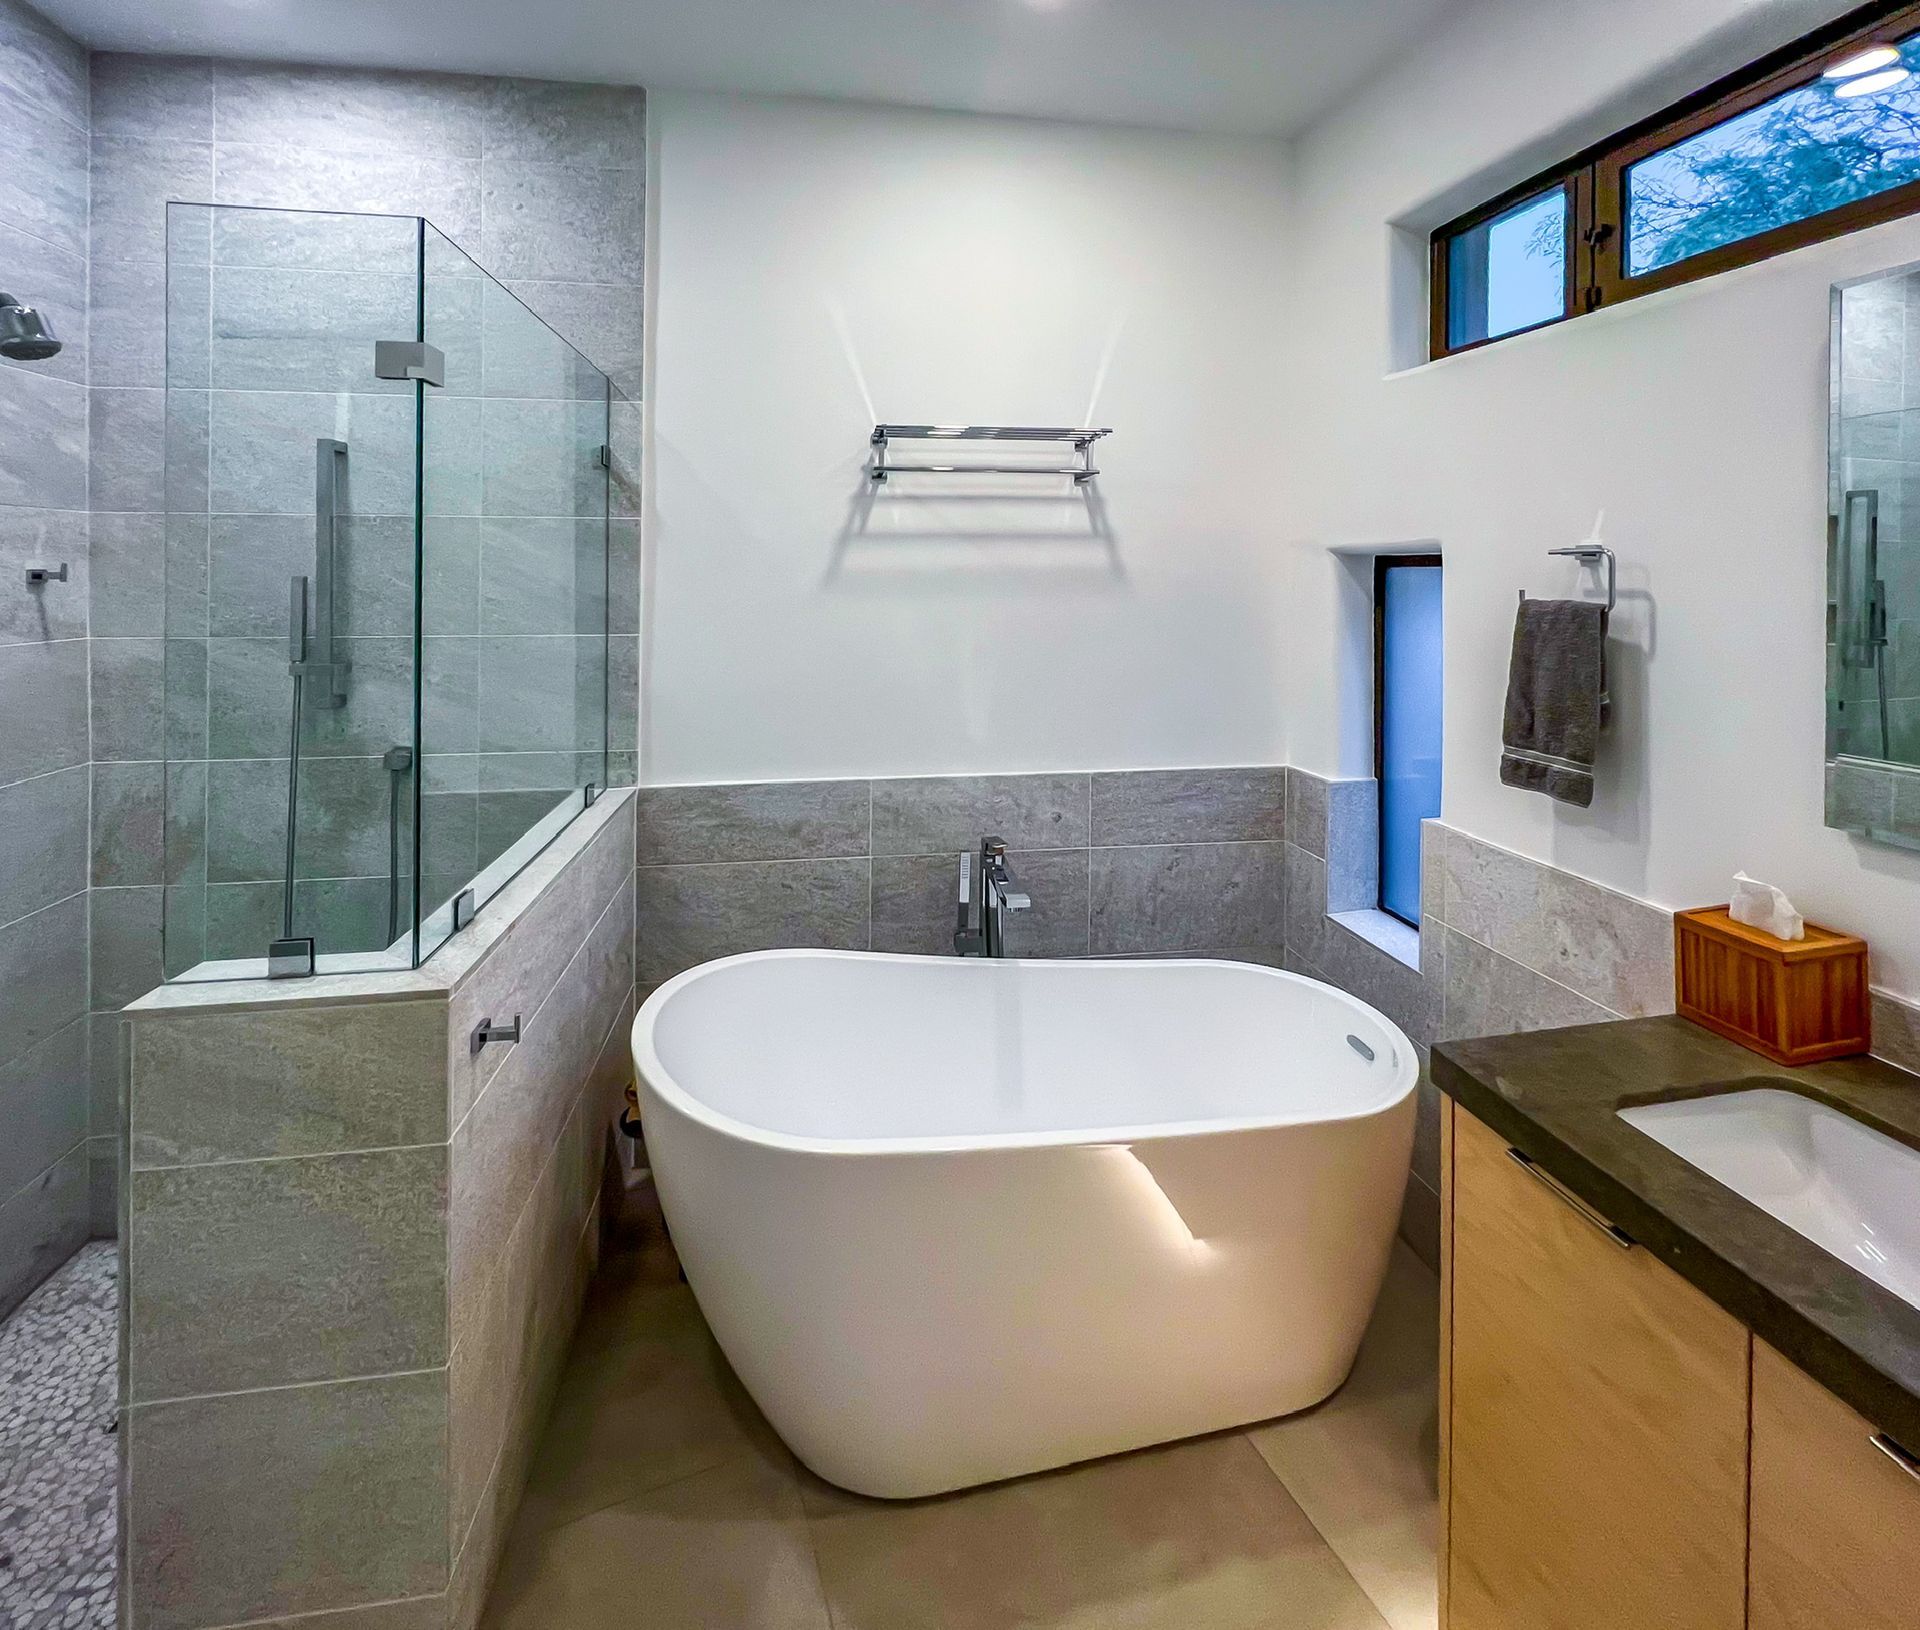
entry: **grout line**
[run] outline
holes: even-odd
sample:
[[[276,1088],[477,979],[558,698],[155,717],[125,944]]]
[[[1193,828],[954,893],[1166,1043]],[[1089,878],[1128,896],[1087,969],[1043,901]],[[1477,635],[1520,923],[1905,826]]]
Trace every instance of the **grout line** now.
[[[179,1404],[219,1400],[360,1384],[370,1382],[444,1374],[449,1366],[443,1364],[392,1372],[381,1372],[213,1392],[133,1400],[122,1406],[129,1415],[145,1410]]]
[[[204,1161],[154,1165],[129,1163],[129,1176],[148,1174],[301,1163],[388,1154],[400,1154],[449,1150],[451,1138],[445,1141],[320,1151],[303,1154],[223,1158]],[[337,1007],[359,1005],[350,1001],[342,1003],[314,1004],[312,1011],[325,1006]]]

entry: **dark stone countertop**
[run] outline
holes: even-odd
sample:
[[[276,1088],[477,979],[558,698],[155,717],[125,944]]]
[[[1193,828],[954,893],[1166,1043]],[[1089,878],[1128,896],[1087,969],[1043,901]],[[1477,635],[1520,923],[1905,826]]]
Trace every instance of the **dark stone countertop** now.
[[[1438,1044],[1433,1051],[1433,1078],[1440,1089],[1862,1415],[1909,1449],[1920,1450],[1920,1310],[1856,1271],[1616,1116],[1622,1107],[1747,1087],[1785,1087],[1827,1103],[1909,1145],[1920,1149],[1920,1077],[1867,1057],[1789,1069],[1677,1017],[1667,1016]]]

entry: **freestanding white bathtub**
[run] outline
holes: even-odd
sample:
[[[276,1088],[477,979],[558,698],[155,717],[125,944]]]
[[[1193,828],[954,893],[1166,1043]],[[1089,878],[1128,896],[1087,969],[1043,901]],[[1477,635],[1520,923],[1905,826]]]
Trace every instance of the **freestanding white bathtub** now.
[[[722,1350],[782,1438],[818,1475],[857,1493],[894,1498],[926,1495],[1294,1412],[1326,1398],[1347,1375],[1384,1275],[1409,1164],[1418,1058],[1404,1034],[1363,1002],[1299,976],[1232,962],[989,961],[779,950],[712,961],[663,984],[641,1008],[632,1031],[644,1131],[666,1217],[690,1284]]]

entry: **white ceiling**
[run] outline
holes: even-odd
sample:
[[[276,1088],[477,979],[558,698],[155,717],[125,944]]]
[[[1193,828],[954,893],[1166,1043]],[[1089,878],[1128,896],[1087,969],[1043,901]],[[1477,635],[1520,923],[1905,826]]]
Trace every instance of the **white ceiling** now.
[[[34,0],[38,7],[94,48],[432,69],[837,98],[1244,134],[1290,135],[1414,42],[1425,27],[1461,0]]]

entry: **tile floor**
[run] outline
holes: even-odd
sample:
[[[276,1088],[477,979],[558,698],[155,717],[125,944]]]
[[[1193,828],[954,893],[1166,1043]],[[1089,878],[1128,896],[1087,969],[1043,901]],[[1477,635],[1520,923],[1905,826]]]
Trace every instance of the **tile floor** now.
[[[489,1603],[487,1630],[1013,1630],[1434,1630],[1437,1280],[1402,1244],[1353,1376],[1337,1397],[1305,1416],[905,1505],[859,1498],[827,1485],[796,1464],[734,1379],[661,1251],[611,1254],[597,1283]]]
[[[115,1623],[117,1438],[114,1433],[118,1320],[118,1247],[110,1241],[86,1245],[0,1324],[0,1630],[106,1630]]]

